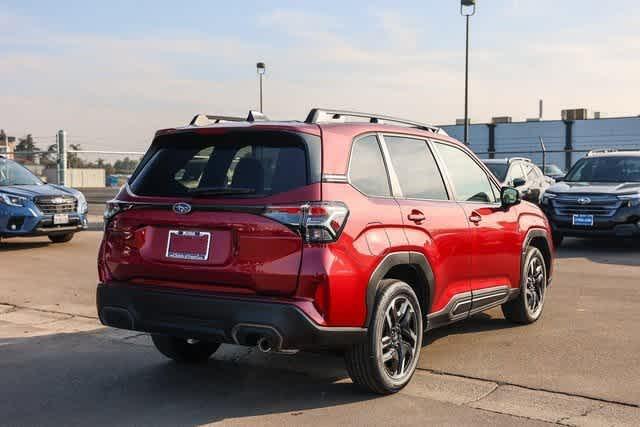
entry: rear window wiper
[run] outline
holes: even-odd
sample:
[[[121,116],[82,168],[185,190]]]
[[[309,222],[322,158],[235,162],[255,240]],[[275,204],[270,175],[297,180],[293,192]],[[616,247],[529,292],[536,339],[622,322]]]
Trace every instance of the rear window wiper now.
[[[256,190],[251,188],[229,187],[204,187],[202,188],[196,188],[188,190],[189,194],[198,195],[237,195],[252,194],[256,193]]]

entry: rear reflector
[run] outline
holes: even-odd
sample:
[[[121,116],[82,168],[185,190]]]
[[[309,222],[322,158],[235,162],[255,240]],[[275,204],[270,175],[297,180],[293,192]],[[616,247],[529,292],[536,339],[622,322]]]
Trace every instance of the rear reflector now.
[[[306,242],[311,243],[327,243],[336,241],[339,237],[345,225],[349,212],[347,206],[341,202],[309,202],[298,205],[275,205],[267,207],[263,215],[288,226],[300,230],[302,235]]]

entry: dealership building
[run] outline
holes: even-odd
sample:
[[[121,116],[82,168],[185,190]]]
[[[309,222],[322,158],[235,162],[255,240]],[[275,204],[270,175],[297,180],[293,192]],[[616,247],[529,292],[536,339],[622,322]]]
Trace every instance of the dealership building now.
[[[563,120],[549,120],[531,119],[524,122],[512,122],[511,117],[495,117],[490,124],[469,124],[469,147],[482,158],[527,157],[540,164],[543,160],[543,143],[546,151],[544,155],[545,163],[552,163],[567,169],[592,149],[640,149],[640,116],[631,117],[601,118],[597,112],[594,119],[588,119],[586,110],[564,110],[562,114]],[[464,132],[464,120],[459,120],[457,125],[441,126],[450,136],[462,141]]]

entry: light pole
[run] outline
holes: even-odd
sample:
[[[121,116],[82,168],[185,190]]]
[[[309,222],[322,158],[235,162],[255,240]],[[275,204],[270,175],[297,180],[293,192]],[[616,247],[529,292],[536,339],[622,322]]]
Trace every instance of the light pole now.
[[[266,67],[265,63],[261,62],[256,63],[257,72],[259,77],[259,99],[260,111],[262,114],[263,110],[263,77],[266,72]]]
[[[469,17],[475,15],[476,9],[476,0],[461,0],[460,12],[466,19],[466,41],[465,64],[465,95],[464,134],[464,144],[469,146],[468,135],[469,128],[468,105],[468,85],[469,63]]]

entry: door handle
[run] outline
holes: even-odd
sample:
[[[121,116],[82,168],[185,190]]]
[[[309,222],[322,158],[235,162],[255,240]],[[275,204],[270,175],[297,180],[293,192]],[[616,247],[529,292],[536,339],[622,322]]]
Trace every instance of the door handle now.
[[[408,216],[409,220],[419,224],[424,221],[425,221],[426,217],[425,216],[421,211],[413,209],[411,212]]]
[[[469,221],[475,224],[477,224],[481,222],[482,220],[482,216],[478,213],[474,211],[473,211],[469,217]]]

